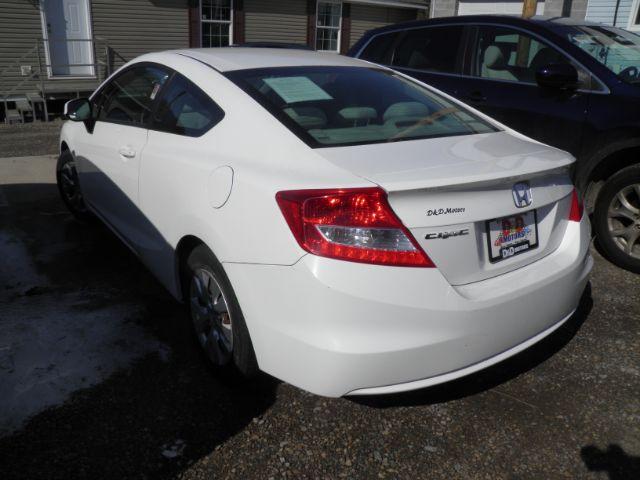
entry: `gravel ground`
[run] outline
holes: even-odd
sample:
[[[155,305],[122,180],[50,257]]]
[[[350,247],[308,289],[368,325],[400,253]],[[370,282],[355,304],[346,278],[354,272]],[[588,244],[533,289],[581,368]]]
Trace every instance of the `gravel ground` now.
[[[55,154],[58,150],[58,141],[62,120],[58,120],[45,123],[38,121],[29,123],[8,125],[0,122],[0,157],[12,157],[34,155]]]
[[[84,322],[101,312],[122,305],[135,305],[119,342],[126,343],[131,327],[157,342],[157,351],[149,351],[147,342],[127,365],[66,396],[63,403],[42,410],[16,430],[0,438],[0,479],[130,478],[231,479],[308,478],[409,479],[633,479],[640,478],[640,277],[614,267],[593,251],[596,262],[590,292],[586,292],[577,315],[553,335],[527,351],[484,372],[454,382],[408,394],[382,397],[330,399],[318,397],[266,376],[253,385],[239,385],[209,369],[193,343],[184,312],[122,244],[100,225],[80,225],[64,212],[51,179],[52,159],[44,159],[38,169],[10,167],[21,174],[8,179],[9,162],[0,159],[0,221],[0,232],[29,257],[34,273],[0,270],[0,353],[7,343],[6,325],[21,317],[33,322],[48,322],[50,305],[57,305],[59,315],[69,298],[82,297],[82,304],[69,303],[69,324]],[[6,242],[0,245],[0,258],[10,255]],[[46,382],[65,380],[53,370]],[[39,304],[45,306],[38,316],[32,312]],[[12,368],[0,365],[0,376]],[[50,369],[46,362],[32,367]],[[139,347],[128,345],[129,353]]]

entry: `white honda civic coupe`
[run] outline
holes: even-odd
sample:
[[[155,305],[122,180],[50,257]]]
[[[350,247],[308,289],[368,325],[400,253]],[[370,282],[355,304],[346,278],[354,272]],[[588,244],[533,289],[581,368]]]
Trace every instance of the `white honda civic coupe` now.
[[[223,48],[174,51],[141,56],[112,75],[90,98],[67,102],[56,175],[62,198],[77,218],[99,217],[132,249],[171,293],[187,304],[198,340],[213,363],[249,376],[263,371],[306,390],[325,396],[398,392],[437,384],[472,373],[516,354],[553,332],[575,312],[593,263],[589,253],[590,227],[568,173],[574,158],[564,152],[530,140],[435,89],[386,68],[338,55],[283,49]]]

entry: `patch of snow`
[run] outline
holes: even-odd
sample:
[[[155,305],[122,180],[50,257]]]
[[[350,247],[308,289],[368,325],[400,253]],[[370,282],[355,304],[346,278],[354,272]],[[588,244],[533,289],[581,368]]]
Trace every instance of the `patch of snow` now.
[[[29,417],[48,407],[61,404],[76,390],[98,384],[118,369],[125,367],[135,359],[156,351],[164,359],[169,359],[169,347],[152,338],[134,321],[144,314],[140,306],[129,303],[105,304],[87,299],[87,293],[56,293],[46,279],[37,273],[25,248],[19,241],[5,233],[0,232],[0,254],[3,264],[0,275],[0,436],[8,434],[20,427]]]
[[[172,459],[181,456],[186,446],[185,442],[181,439],[177,439],[172,445],[166,444],[161,447],[162,449],[161,453],[165,458]]]

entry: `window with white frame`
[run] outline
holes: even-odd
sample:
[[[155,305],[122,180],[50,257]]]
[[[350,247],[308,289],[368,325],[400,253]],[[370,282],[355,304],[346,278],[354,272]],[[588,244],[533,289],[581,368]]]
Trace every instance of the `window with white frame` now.
[[[640,0],[634,0],[630,14],[628,26],[629,31],[630,30],[636,31],[640,30]]]
[[[201,43],[202,47],[219,47],[231,45],[232,33],[232,12],[233,0],[201,0]]]
[[[333,51],[338,52],[340,48],[340,37],[342,9],[342,3],[338,1],[318,1],[316,15],[316,50],[321,51]]]

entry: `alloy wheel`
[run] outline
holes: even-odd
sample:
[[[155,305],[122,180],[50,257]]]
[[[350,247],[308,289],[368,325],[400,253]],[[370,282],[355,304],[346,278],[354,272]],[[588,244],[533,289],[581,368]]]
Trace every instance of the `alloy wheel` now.
[[[82,213],[86,212],[86,206],[85,206],[80,187],[74,161],[70,160],[63,164],[60,170],[60,181],[62,194],[69,205],[76,211]]]
[[[640,184],[633,184],[627,186],[620,190],[610,203],[607,215],[607,222],[609,234],[615,245],[627,254],[634,258],[640,259]]]
[[[221,288],[214,275],[209,271],[203,268],[197,268],[193,273],[190,286],[190,307],[191,315],[196,334],[199,342],[212,362],[217,365],[224,365],[231,359],[233,348],[233,338],[232,323],[228,305]]]

